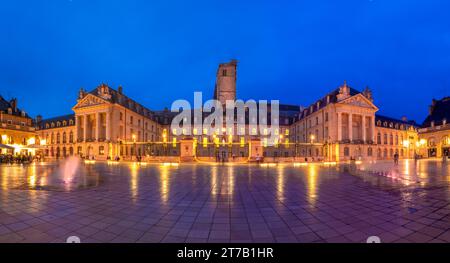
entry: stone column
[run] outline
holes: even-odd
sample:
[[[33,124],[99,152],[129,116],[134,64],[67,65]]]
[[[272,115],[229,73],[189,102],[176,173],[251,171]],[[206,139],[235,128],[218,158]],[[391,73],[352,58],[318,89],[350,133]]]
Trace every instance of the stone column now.
[[[78,116],[76,115],[75,119],[75,123],[76,127],[74,136],[75,140],[75,142],[78,142],[78,140],[81,134],[80,129],[81,129],[81,125],[80,116]]]
[[[337,125],[337,133],[338,131],[337,137],[338,141],[341,141],[342,139],[342,113],[340,112],[338,112]]]
[[[351,112],[348,116],[348,137],[351,142],[353,139],[353,133],[352,135],[353,129],[352,131],[353,127],[352,119],[352,115]]]
[[[375,142],[375,115],[374,115],[370,117],[371,119],[370,125],[371,131],[371,138],[372,142]]]
[[[106,140],[110,141],[111,139],[111,126],[110,128],[111,123],[110,121],[111,115],[110,111],[107,111],[106,114]]]
[[[100,138],[100,134],[101,120],[101,116],[99,112],[97,112],[96,115],[96,139],[98,142]]]
[[[366,141],[366,116],[364,115],[362,115],[362,139],[365,143]]]
[[[83,139],[85,143],[87,139],[88,120],[88,116],[86,113],[84,116],[83,114],[83,119],[84,123],[83,128],[84,126],[83,135]]]

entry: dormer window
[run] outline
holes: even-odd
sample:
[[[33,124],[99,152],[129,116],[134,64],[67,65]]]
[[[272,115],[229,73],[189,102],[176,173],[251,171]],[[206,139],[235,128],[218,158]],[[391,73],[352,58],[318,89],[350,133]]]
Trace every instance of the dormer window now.
[[[383,125],[385,127],[387,127],[387,122],[384,122]]]
[[[390,122],[389,127],[392,128],[393,128],[393,124],[394,123]]]
[[[8,114],[12,114],[12,108],[8,108]]]
[[[63,122],[63,126],[67,126],[67,121],[64,120]]]
[[[445,124],[446,126],[447,121],[445,117],[442,122],[444,126]]]
[[[327,99],[327,104],[331,103],[330,102],[330,96],[328,94]]]
[[[61,126],[61,122],[58,121],[57,123],[57,127],[60,127]]]
[[[56,125],[52,122],[51,125],[52,128]]]
[[[44,126],[47,128],[49,128],[49,124],[48,123]]]
[[[22,110],[21,113],[22,117],[25,117],[26,115],[25,111]]]
[[[435,125],[434,121],[431,121],[431,127],[434,127],[434,123]]]
[[[377,122],[377,126],[381,126],[381,121],[379,119]]]

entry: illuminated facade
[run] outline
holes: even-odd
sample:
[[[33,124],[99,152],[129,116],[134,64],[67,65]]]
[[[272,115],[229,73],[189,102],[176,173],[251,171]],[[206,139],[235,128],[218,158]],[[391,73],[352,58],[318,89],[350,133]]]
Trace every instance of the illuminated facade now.
[[[58,158],[75,155],[97,160],[117,159],[126,160],[134,160],[139,157],[146,161],[212,161],[216,160],[242,162],[263,159],[267,162],[337,161],[391,159],[397,154],[401,158],[414,158],[415,156],[436,157],[447,155],[450,142],[448,134],[449,128],[445,114],[447,110],[449,98],[433,102],[433,109],[424,124],[429,126],[421,129],[414,121],[409,121],[405,118],[395,119],[377,114],[378,108],[374,103],[372,92],[367,88],[362,92],[352,88],[345,83],[307,107],[288,105],[279,105],[279,128],[274,131],[277,138],[274,145],[267,145],[268,134],[258,129],[250,129],[248,113],[245,117],[245,135],[238,135],[236,118],[231,132],[228,127],[217,130],[210,136],[205,128],[198,129],[193,126],[191,132],[178,134],[169,126],[176,113],[167,110],[157,111],[148,109],[125,95],[121,86],[115,89],[103,84],[88,92],[83,89],[79,92],[77,101],[73,107],[73,114],[47,119],[37,118],[35,126],[27,115],[15,108],[16,103],[2,100],[2,132],[6,134],[4,128],[9,127],[8,137],[4,136],[2,143],[16,141],[20,142],[25,146],[31,143],[43,146],[42,153],[47,158]],[[236,100],[237,61],[233,61],[219,65],[213,97],[223,103],[227,100]],[[202,118],[206,118],[209,114],[203,113]],[[271,115],[270,104],[267,108]]]
[[[17,106],[17,99],[12,99],[9,101],[6,100],[0,95],[0,154],[11,154],[34,155],[36,151],[36,135],[35,128],[33,124],[33,121],[24,110],[19,109]]]
[[[419,130],[421,139],[420,146],[420,154],[427,157],[436,157],[441,158],[444,156],[450,157],[450,122],[449,124],[450,116],[450,97],[445,97],[440,100],[433,100],[429,108],[429,114],[425,120],[420,130]]]
[[[345,83],[302,111],[293,125],[294,140],[298,143],[319,143],[324,146],[305,148],[300,152],[300,156],[331,161],[364,160],[386,159],[391,158],[397,153],[400,158],[410,158],[414,155],[410,146],[414,145],[417,140],[417,126],[414,121],[399,120],[377,115],[378,108],[373,102],[372,93],[367,87],[362,93],[350,87]]]

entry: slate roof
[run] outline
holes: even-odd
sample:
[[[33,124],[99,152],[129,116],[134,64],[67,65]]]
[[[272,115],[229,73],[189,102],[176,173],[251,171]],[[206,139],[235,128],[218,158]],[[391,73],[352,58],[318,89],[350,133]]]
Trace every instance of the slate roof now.
[[[22,116],[22,110],[18,108],[16,108],[15,112],[12,106],[10,101],[8,101],[5,99],[0,95],[0,111],[3,111],[4,113],[8,113],[8,108],[12,108],[13,110],[12,115],[18,116]],[[25,112],[25,117],[28,118],[30,118],[28,114],[26,113]]]
[[[304,108],[299,114],[296,120],[300,120],[323,108],[328,105],[327,102],[327,97],[330,96],[329,103],[336,103],[337,101],[337,95],[339,94],[340,88],[341,87],[339,87],[329,93],[309,106]],[[350,96],[353,96],[358,94],[361,93],[361,92],[353,88],[349,87],[350,92]],[[312,110],[311,112],[311,108],[312,106]],[[319,103],[319,105],[316,104]]]
[[[391,117],[383,116],[385,115],[376,114],[375,117],[375,125],[380,127],[384,127],[384,123],[386,122],[387,126],[384,128],[389,128],[400,129],[401,125],[403,125],[404,130],[408,129],[411,125],[412,126],[415,128],[419,128],[419,125],[413,120],[405,121],[400,119],[396,119]],[[378,121],[381,121],[381,125],[378,125]],[[391,122],[393,125],[393,127],[390,127]],[[397,126],[395,125],[398,124]]]
[[[450,121],[450,97],[444,97],[443,99],[439,100],[433,100],[433,105],[431,105],[431,109],[430,110],[431,112],[426,118],[422,124],[423,129],[424,128],[429,127],[431,126],[431,122],[434,122],[434,125],[438,126],[443,124],[443,121],[445,118],[448,124]]]
[[[74,126],[75,124],[75,115],[73,114],[67,114],[69,115],[64,115],[51,118],[40,121],[37,125],[39,129],[43,130],[44,129],[48,129],[46,128],[46,124],[47,124],[51,125],[52,121],[55,125],[54,127],[47,128],[49,129],[54,128],[60,128],[56,126],[57,122],[60,121],[61,123],[65,120],[67,121],[67,125],[65,126],[59,126],[61,127]],[[72,120],[73,122],[72,126],[69,121]]]

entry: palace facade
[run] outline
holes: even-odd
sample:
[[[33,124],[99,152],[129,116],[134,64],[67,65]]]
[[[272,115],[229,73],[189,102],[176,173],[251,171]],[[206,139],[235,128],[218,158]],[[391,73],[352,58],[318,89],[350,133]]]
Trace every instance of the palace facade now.
[[[0,97],[2,147],[2,151],[23,151],[28,154],[38,153],[48,158],[62,158],[67,156],[76,155],[95,160],[119,159],[124,160],[134,160],[138,158],[149,161],[212,161],[216,160],[241,162],[258,160],[295,162],[310,161],[335,161],[392,159],[396,153],[400,158],[437,157],[448,156],[450,144],[448,120],[450,97],[438,101],[433,100],[429,115],[422,126],[405,118],[397,119],[379,115],[371,90],[367,88],[361,92],[344,83],[307,107],[292,105],[279,105],[279,128],[274,131],[277,137],[274,145],[267,145],[268,134],[258,129],[250,129],[250,122],[247,107],[245,119],[245,135],[237,135],[237,118],[234,119],[234,128],[225,127],[211,134],[204,128],[193,127],[190,133],[177,134],[176,130],[171,130],[170,124],[177,113],[171,112],[167,109],[159,111],[151,110],[125,95],[122,87],[114,89],[104,83],[89,91],[81,89],[76,102],[72,108],[73,114],[45,119],[39,116],[33,121],[25,112],[18,109],[16,100],[7,101]],[[220,64],[217,71],[213,98],[225,104],[226,100],[236,100],[237,61]],[[203,113],[202,118],[207,118],[209,114]],[[272,115],[268,105],[268,116]],[[269,125],[272,118],[268,117]]]

